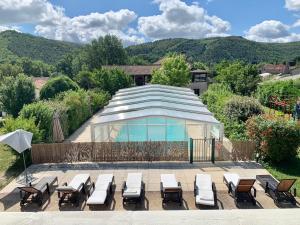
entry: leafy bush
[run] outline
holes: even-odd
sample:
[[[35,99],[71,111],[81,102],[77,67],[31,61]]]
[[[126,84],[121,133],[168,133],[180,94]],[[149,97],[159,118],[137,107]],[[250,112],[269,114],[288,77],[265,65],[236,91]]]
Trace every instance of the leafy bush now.
[[[263,109],[260,103],[255,99],[250,97],[242,96],[235,96],[230,99],[230,100],[226,102],[224,109],[224,115],[231,119],[239,121],[246,122],[247,119],[255,115],[261,114],[263,111]]]
[[[79,86],[67,76],[58,76],[48,80],[48,81],[42,88],[40,92],[40,98],[43,99],[47,99],[54,98],[57,94],[70,90],[78,90],[79,88]]]
[[[100,109],[104,107],[108,102],[110,98],[110,97],[109,93],[103,91],[99,91],[93,90],[94,91],[89,91],[87,92],[89,96],[91,107],[91,108],[94,113],[98,111]]]
[[[59,112],[58,113],[60,117],[61,126],[65,136],[68,136],[68,120],[67,112],[66,108],[63,103],[56,101],[40,101],[38,102],[27,105],[24,106],[20,112],[20,117],[26,119],[33,118],[35,122],[35,123],[40,129],[43,135],[42,136],[42,140],[45,142],[50,142],[52,141],[52,137],[53,117],[55,112]]]
[[[108,92],[108,93],[112,95],[120,89],[125,88],[131,87],[132,83],[132,78],[123,71],[118,69],[113,69],[109,70],[105,69],[101,69],[101,70],[96,71],[94,75],[97,85],[98,88]]]
[[[235,95],[229,90],[229,89],[226,85],[220,84],[213,84],[211,85],[210,85],[207,91],[202,94],[201,99],[202,99],[204,104],[206,104],[209,110],[214,113],[217,118],[221,120],[221,119],[224,115],[224,108],[227,101]]]
[[[92,108],[91,108],[89,96],[87,92],[83,90],[78,90],[80,91],[71,91],[65,92],[58,96],[58,100],[61,100],[65,105],[67,109],[68,120],[69,128],[69,133],[73,132],[84,122],[92,115]]]
[[[86,90],[94,88],[97,86],[96,81],[94,75],[94,73],[87,71],[81,71],[76,75],[75,79],[77,83],[78,83],[80,87]]]
[[[254,91],[255,91],[260,80],[257,67],[255,65],[247,64],[241,61],[229,62],[224,61],[216,65],[216,69],[217,75],[216,80],[219,82],[224,84],[228,86],[233,93],[241,95],[249,95]]]
[[[1,129],[1,133],[7,133],[12,132],[18,129],[22,129],[27,131],[33,133],[33,136],[32,143],[38,143],[42,140],[42,136],[43,136],[42,132],[39,128],[35,123],[34,118],[30,118],[28,119],[19,117],[15,119],[11,117],[7,117],[4,122],[4,126]]]
[[[28,77],[22,74],[21,74],[16,77],[17,78],[11,77],[6,77],[2,83],[1,81],[0,90],[0,101],[5,111],[15,117],[17,116],[19,112],[25,104],[28,104],[34,101],[35,97],[35,89],[32,80]]]
[[[214,113],[214,115],[218,120],[224,124],[224,132],[227,137],[232,140],[247,140],[248,138],[246,133],[245,124],[244,122],[240,120],[236,117],[234,118],[229,116],[228,114],[224,113],[224,109],[228,103],[232,99],[236,97],[229,89],[226,85],[222,84],[211,84],[208,89],[201,97],[203,101],[207,106],[210,111]],[[240,105],[231,105],[233,106],[229,109],[233,111],[239,112]]]
[[[269,118],[261,116],[255,116],[248,120],[246,124],[249,137],[255,141],[259,150],[261,155],[267,160],[269,160],[275,163],[279,163],[284,161],[288,161],[295,158],[297,154],[297,150],[300,145],[300,129],[299,125],[295,122],[276,118]]]
[[[286,100],[284,99],[288,98],[292,99],[294,103],[295,102],[298,95],[299,97],[300,93],[300,89],[294,84],[294,81],[291,80],[287,81],[275,81],[277,82],[272,81],[263,83],[259,85],[257,90],[256,92],[256,96],[262,104],[266,106],[270,106],[269,104],[270,96],[275,96],[282,100]]]

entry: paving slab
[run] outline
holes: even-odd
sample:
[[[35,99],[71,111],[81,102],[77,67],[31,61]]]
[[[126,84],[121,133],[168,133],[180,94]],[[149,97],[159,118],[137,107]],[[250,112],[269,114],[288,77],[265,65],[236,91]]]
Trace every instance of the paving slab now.
[[[186,211],[182,210],[178,211],[130,211],[122,212],[118,211],[110,212],[105,211],[97,212],[49,212],[27,213],[0,213],[1,225],[29,225],[51,225],[55,224],[66,225],[99,225],[107,224],[114,225],[181,225],[185,224],[192,225],[271,225],[299,225],[300,217],[299,209],[288,209],[280,210],[276,209],[270,210],[250,210],[226,210],[220,211],[216,210],[206,211],[198,211],[192,210]]]

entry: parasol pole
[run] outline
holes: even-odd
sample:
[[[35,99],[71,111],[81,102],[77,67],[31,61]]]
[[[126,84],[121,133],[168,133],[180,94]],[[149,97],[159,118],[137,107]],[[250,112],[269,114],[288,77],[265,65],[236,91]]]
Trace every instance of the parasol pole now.
[[[24,170],[25,174],[25,181],[27,185],[28,182],[27,171],[25,159],[25,155],[24,152],[26,151],[23,151],[22,156],[23,154],[23,159],[25,171]]]

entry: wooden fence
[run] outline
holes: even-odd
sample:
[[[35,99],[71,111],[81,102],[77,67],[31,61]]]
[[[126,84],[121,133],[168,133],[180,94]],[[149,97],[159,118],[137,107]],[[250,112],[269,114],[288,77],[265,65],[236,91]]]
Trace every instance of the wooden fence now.
[[[126,161],[188,161],[188,142],[96,142],[92,143],[88,143],[63,143],[59,144],[55,143],[51,144],[38,144],[32,145],[32,161],[34,164],[41,163],[50,163],[73,162],[103,162]]]
[[[255,142],[251,141],[231,141],[227,139],[224,138],[223,143],[218,146],[218,144],[217,143],[216,150],[216,160],[223,160],[242,161],[251,161],[255,159],[255,154],[256,146]]]

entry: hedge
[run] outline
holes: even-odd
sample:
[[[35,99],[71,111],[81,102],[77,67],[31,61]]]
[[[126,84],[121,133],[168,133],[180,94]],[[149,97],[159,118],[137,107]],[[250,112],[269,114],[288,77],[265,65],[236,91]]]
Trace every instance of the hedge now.
[[[263,83],[259,85],[255,95],[262,105],[270,107],[269,100],[270,100],[270,96],[275,96],[279,98],[277,99],[284,100],[287,98],[290,99],[292,104],[296,102],[297,96],[300,96],[300,91],[298,81],[293,81],[291,80],[287,81],[271,81]]]
[[[58,76],[48,80],[48,81],[42,88],[40,92],[40,99],[48,99],[53,98],[59,94],[60,93],[70,90],[78,90],[79,88],[79,86],[72,80],[69,77],[65,76]]]
[[[46,142],[52,142],[52,124],[54,113],[58,112],[60,116],[60,120],[61,124],[65,137],[69,136],[73,132],[94,113],[107,104],[110,97],[108,93],[101,91],[100,92],[94,91],[88,91],[81,90],[77,91],[71,91],[65,92],[61,94],[56,98],[52,100],[45,101],[41,101],[24,106],[20,113],[20,118],[28,119],[32,118],[35,122],[36,126],[38,126],[41,132],[42,136],[41,141]]]
[[[285,161],[289,161],[297,156],[297,151],[300,145],[300,127],[295,121],[280,119],[282,118],[269,118],[265,116],[255,116],[248,120],[246,124],[249,137],[257,143],[257,148],[260,154],[265,160],[269,160],[275,163],[279,163]]]
[[[52,140],[52,128],[53,124],[52,124],[54,113],[57,112],[59,113],[60,117],[61,126],[65,136],[68,136],[69,132],[68,131],[68,125],[67,118],[68,118],[67,114],[67,110],[65,106],[62,102],[56,101],[41,101],[26,105],[24,106],[20,113],[20,117],[29,119],[30,118],[34,118],[35,123],[38,125],[43,135],[42,136],[42,140],[45,142],[51,142]]]

